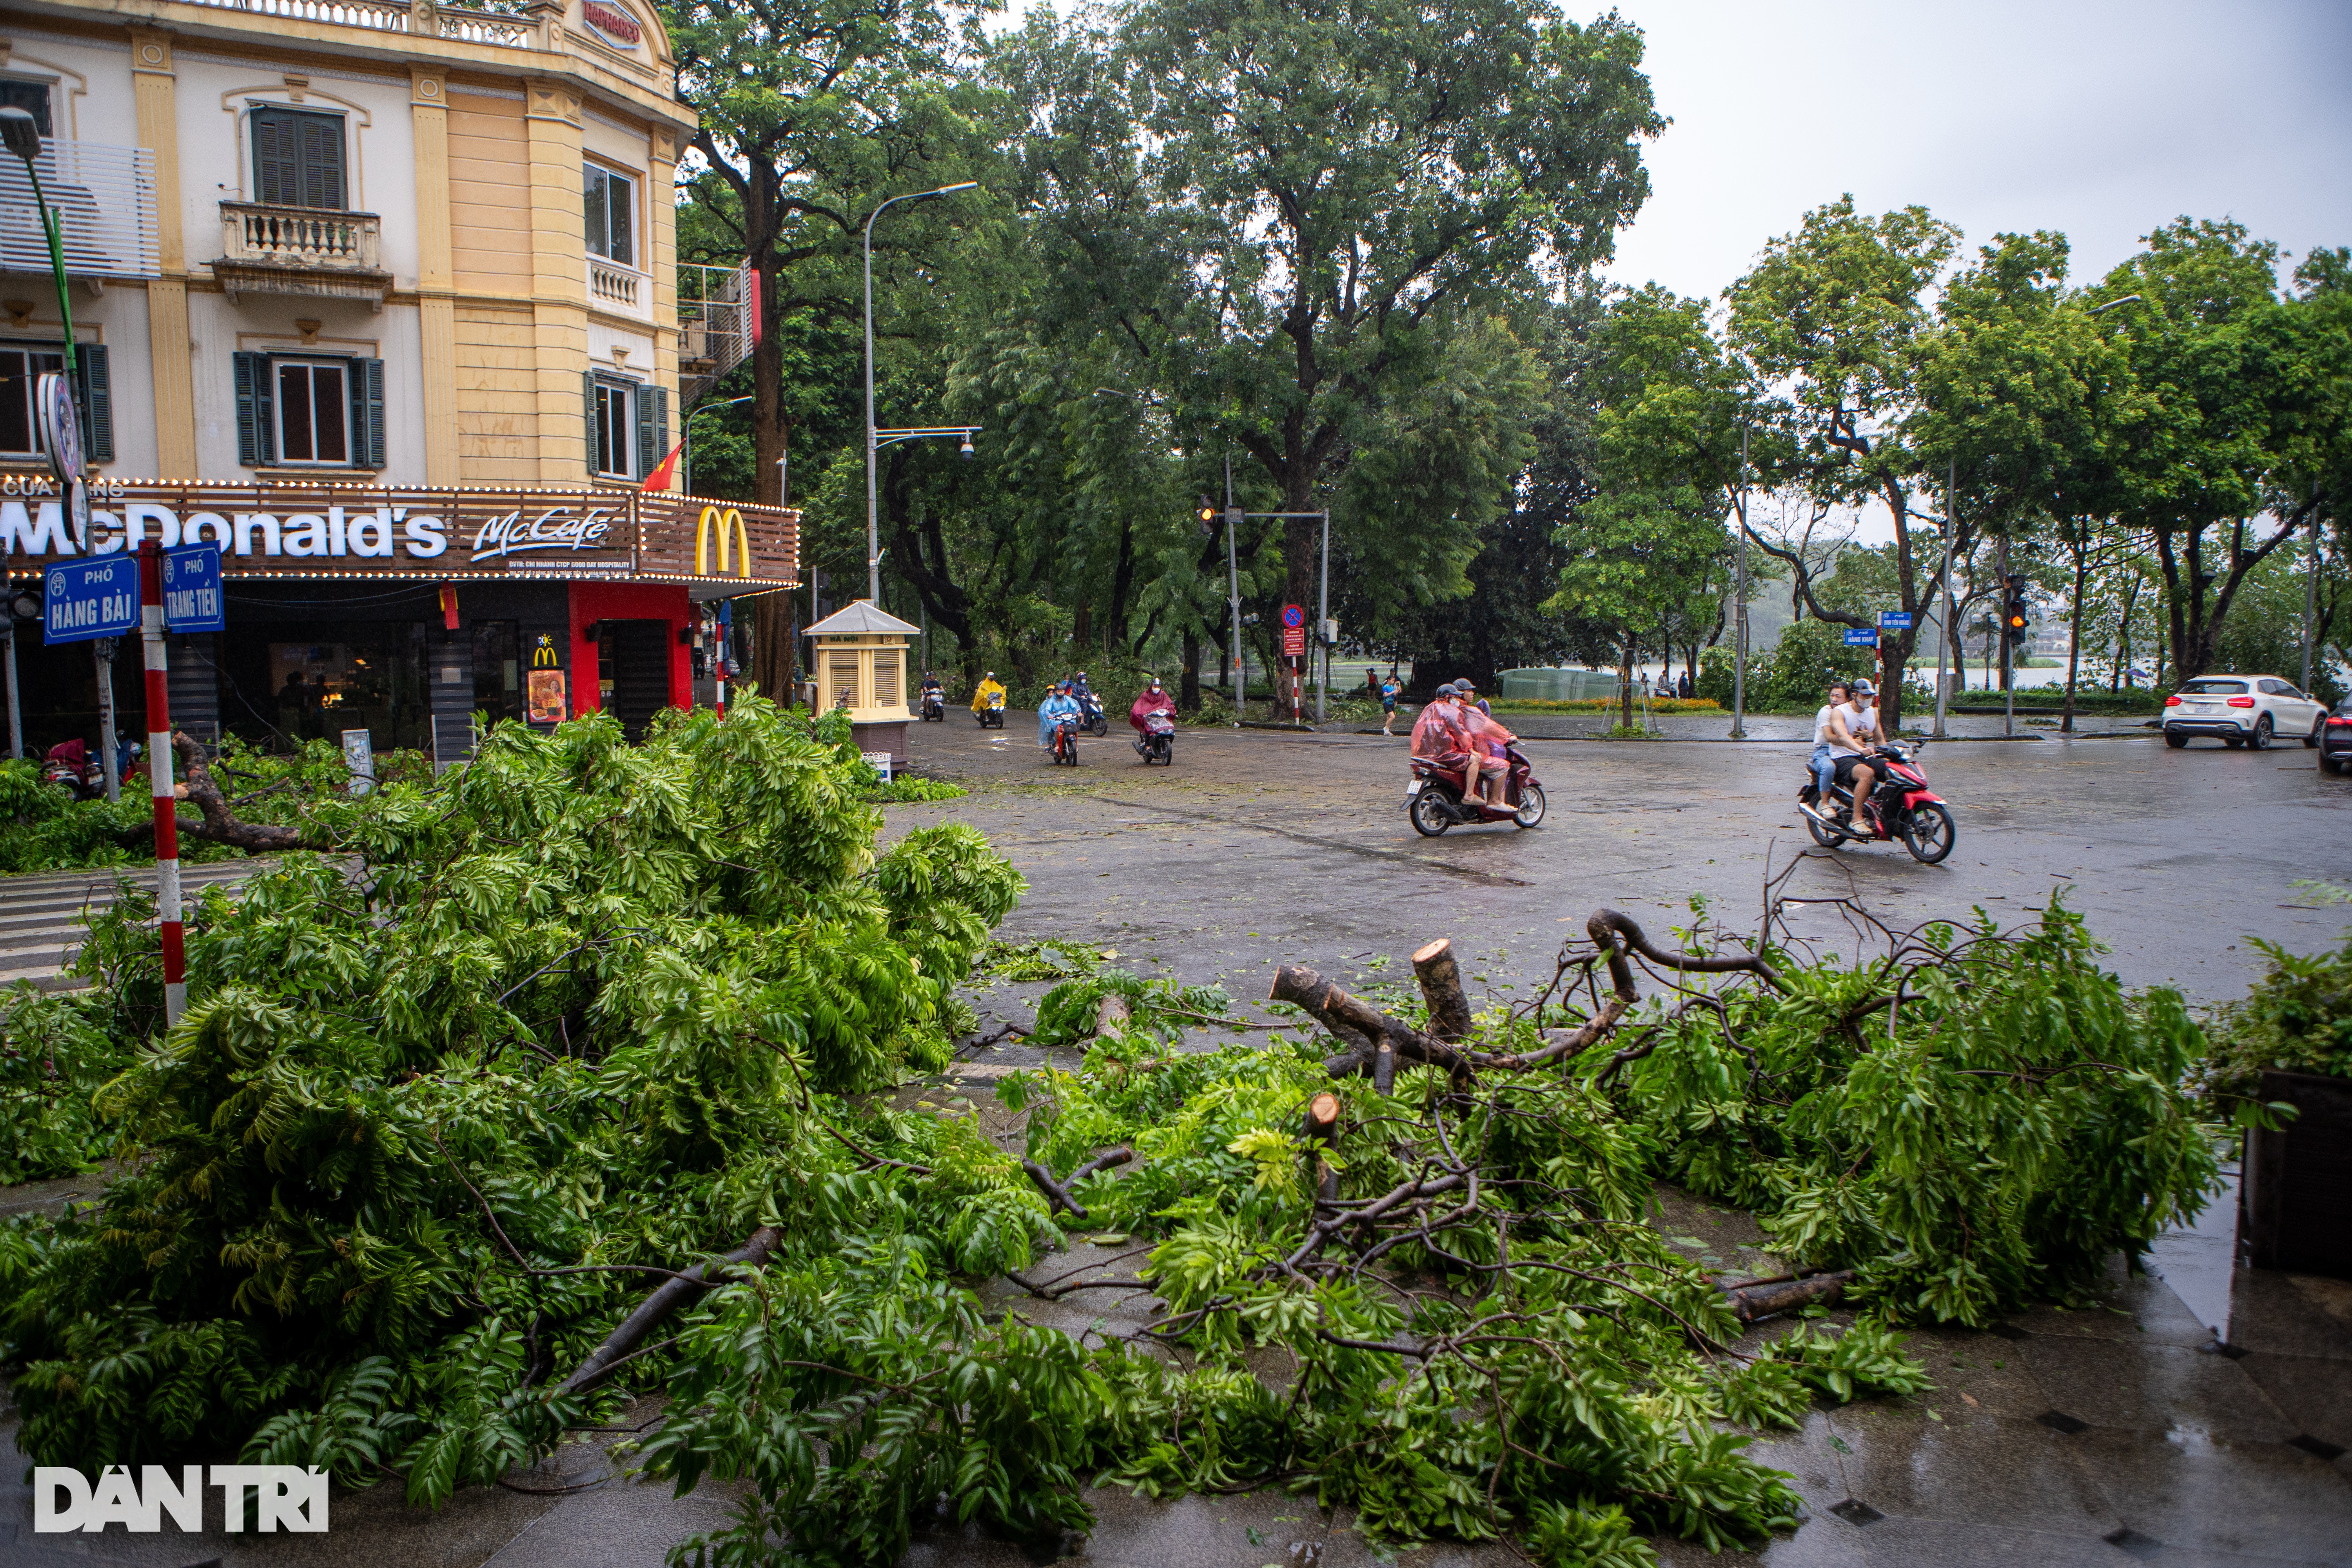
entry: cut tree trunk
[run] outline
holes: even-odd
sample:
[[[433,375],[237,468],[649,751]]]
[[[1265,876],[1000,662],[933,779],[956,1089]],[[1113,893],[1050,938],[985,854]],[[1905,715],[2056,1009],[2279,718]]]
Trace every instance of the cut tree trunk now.
[[[201,823],[190,823],[182,818],[180,830],[204,839],[261,852],[322,847],[308,840],[300,829],[282,825],[247,824],[236,816],[209,770],[202,746],[187,735],[174,731],[172,742],[173,754],[185,785],[187,798],[202,814]]]
[[[1439,1039],[1452,1044],[1466,1039],[1473,1030],[1473,1017],[1448,939],[1440,938],[1412,954],[1412,965],[1430,1015],[1430,1033]]]
[[[1853,1269],[1816,1273],[1794,1279],[1754,1282],[1725,1289],[1736,1317],[1744,1324],[1813,1304],[1834,1302],[1857,1277]]]

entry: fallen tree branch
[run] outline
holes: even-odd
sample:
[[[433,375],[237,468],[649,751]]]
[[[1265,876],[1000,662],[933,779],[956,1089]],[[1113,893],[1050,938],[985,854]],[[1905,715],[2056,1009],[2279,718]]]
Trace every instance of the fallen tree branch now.
[[[1066,1180],[1056,1181],[1045,1167],[1034,1161],[1024,1158],[1020,1162],[1024,1170],[1054,1206],[1066,1211],[1081,1223],[1090,1218],[1089,1212],[1071,1195],[1067,1189],[1092,1173],[1129,1163],[1134,1157],[1131,1146],[1120,1145],[1102,1152],[1076,1168]]]
[[[1411,961],[1429,1013],[1431,1035],[1450,1044],[1467,1039],[1474,1026],[1473,1016],[1448,939],[1439,938],[1412,954]]]
[[[1809,1305],[1833,1302],[1858,1276],[1853,1269],[1817,1272],[1801,1278],[1756,1282],[1725,1289],[1735,1316],[1744,1324]]]
[[[199,838],[262,852],[326,847],[307,837],[301,829],[287,826],[247,823],[235,816],[209,769],[201,745],[184,733],[174,731],[172,738],[173,752],[189,800],[202,814],[202,822],[192,824],[182,818],[180,830]]]
[[[1353,1033],[1377,1044],[1384,1040],[1400,1058],[1443,1068],[1458,1075],[1466,1071],[1472,1063],[1466,1053],[1401,1022],[1322,977],[1317,971],[1304,966],[1282,965],[1276,968],[1269,998],[1299,1006],[1343,1039]]]
[[[784,1239],[782,1232],[773,1227],[761,1226],[754,1231],[744,1245],[705,1264],[697,1265],[657,1288],[594,1349],[583,1362],[555,1391],[558,1395],[588,1392],[609,1377],[656,1325],[687,1301],[696,1299],[715,1281],[714,1272],[733,1265],[760,1265]]]
[[[1789,988],[1770,964],[1756,954],[1742,954],[1731,957],[1698,958],[1663,950],[1651,942],[1638,923],[1620,911],[1603,908],[1594,913],[1587,926],[1596,941],[1607,946],[1606,931],[1622,939],[1626,947],[1650,963],[1688,973],[1752,972],[1775,989],[1787,994]]]

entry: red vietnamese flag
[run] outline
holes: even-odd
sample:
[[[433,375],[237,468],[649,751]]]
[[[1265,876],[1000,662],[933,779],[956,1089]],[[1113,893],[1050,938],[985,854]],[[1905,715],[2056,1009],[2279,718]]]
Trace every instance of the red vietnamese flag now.
[[[665,491],[669,489],[685,443],[683,438],[646,479],[640,486],[641,491]]]

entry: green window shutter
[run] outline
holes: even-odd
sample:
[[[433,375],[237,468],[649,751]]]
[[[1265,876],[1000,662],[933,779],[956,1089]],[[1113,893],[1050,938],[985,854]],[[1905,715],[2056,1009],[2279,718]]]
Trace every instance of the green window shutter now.
[[[665,388],[645,384],[635,390],[635,404],[636,416],[638,458],[636,474],[640,479],[650,474],[667,454],[668,447],[667,394]]]
[[[352,360],[347,380],[351,410],[351,450],[353,468],[380,470],[385,467],[386,454],[383,363],[381,359],[362,358]]]
[[[107,347],[100,344],[77,344],[76,363],[83,448],[89,462],[110,462],[114,457],[114,438],[110,405],[110,375]]]
[[[295,205],[299,184],[299,159],[292,117],[285,112],[256,110],[249,117],[255,170],[255,201],[264,205]]]
[[[239,462],[247,467],[267,466],[276,462],[269,357],[262,353],[240,352],[232,354],[238,437]]]
[[[585,415],[585,469],[591,476],[597,471],[598,419],[597,379],[593,371],[583,374],[583,407]]]
[[[344,126],[340,117],[304,116],[299,126],[304,206],[340,211],[347,206],[344,176]]]
[[[345,124],[341,116],[271,107],[255,109],[249,116],[255,170],[255,201],[262,204],[338,211],[347,206]]]

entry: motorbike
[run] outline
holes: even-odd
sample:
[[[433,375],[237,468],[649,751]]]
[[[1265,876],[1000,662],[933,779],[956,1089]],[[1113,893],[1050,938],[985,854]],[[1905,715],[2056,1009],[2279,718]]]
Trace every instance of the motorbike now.
[[[1547,798],[1527,756],[1515,746],[1506,747],[1504,805],[1489,807],[1465,789],[1468,763],[1449,769],[1435,758],[1412,758],[1412,777],[1403,804],[1414,830],[1425,837],[1436,837],[1454,826],[1512,822],[1522,828],[1534,828],[1544,820]]]
[[[1171,718],[1164,713],[1149,713],[1144,720],[1144,731],[1133,744],[1147,766],[1156,763],[1164,765],[1172,765],[1172,740],[1176,726]]]
[[[1081,727],[1098,739],[1108,734],[1107,714],[1098,700],[1090,694],[1080,694],[1077,699],[1081,710],[1079,721]]]
[[[992,692],[988,695],[983,705],[975,710],[975,719],[982,728],[1003,728],[1005,700],[1003,692]]]
[[[1074,767],[1077,765],[1076,734],[1080,726],[1080,717],[1074,713],[1065,713],[1055,716],[1052,746],[1054,764],[1060,765],[1066,763]]]
[[[1821,808],[1844,803],[1850,810],[1856,808],[1849,786],[1833,783],[1831,801],[1817,801],[1815,780],[1808,767],[1798,803],[1814,841],[1832,849],[1849,841],[1872,842],[1899,839],[1916,861],[1931,866],[1943,860],[1954,847],[1956,832],[1949,807],[1930,788],[1911,748],[1889,743],[1874,749],[1869,757],[1877,774],[1866,808],[1848,826]]]
[[[919,715],[922,721],[944,721],[944,704],[942,692],[937,688],[926,688],[920,694]]]
[[[77,738],[52,747],[43,755],[43,782],[67,788],[78,801],[97,800],[106,795],[107,782],[102,758],[90,756],[85,742]],[[128,779],[143,752],[142,745],[118,735],[117,751],[119,779]]]

